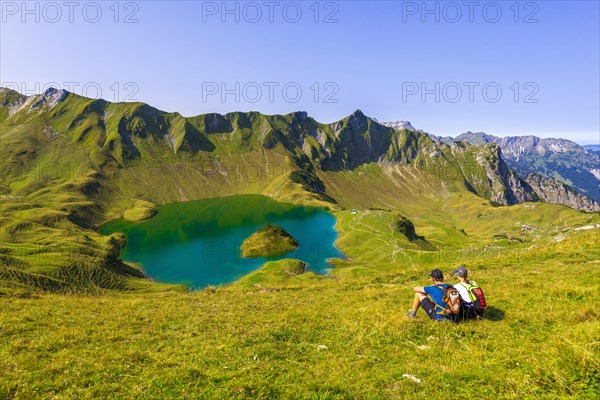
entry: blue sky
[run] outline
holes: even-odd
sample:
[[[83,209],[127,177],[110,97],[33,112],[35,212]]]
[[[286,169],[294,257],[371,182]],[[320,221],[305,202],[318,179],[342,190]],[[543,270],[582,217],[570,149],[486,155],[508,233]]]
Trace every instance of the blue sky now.
[[[493,2],[472,2],[471,10],[464,2],[343,1],[331,2],[300,1],[215,2],[190,1],[174,2],[150,1],[126,2],[78,2],[70,9],[61,1],[55,3],[29,2],[24,9],[22,2],[3,1],[0,47],[0,79],[3,85],[29,93],[54,83],[77,93],[111,100],[139,100],[168,111],[177,111],[187,116],[201,113],[257,110],[269,114],[304,110],[321,122],[335,121],[359,109],[381,121],[410,120],[415,127],[440,135],[457,135],[468,130],[482,131],[499,136],[533,134],[545,137],[562,137],[587,144],[600,142],[600,55],[599,2],[593,1]]]

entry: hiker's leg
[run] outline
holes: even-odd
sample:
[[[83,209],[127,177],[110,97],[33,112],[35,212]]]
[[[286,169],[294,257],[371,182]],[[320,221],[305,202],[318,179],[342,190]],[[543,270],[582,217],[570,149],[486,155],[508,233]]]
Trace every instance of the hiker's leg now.
[[[420,304],[423,298],[427,298],[426,297],[424,294],[420,293],[415,293],[415,295],[412,306],[411,310],[415,313],[417,312],[420,306]]]
[[[428,297],[423,295],[422,299],[420,300],[421,306],[421,307],[428,316],[433,320],[437,320],[437,317],[435,312],[436,306]]]

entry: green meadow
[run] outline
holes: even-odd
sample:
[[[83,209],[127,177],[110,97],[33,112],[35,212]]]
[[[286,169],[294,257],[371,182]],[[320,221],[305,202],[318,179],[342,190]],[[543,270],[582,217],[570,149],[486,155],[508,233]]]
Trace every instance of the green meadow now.
[[[458,324],[432,323],[421,312],[415,320],[403,319],[412,299],[411,287],[425,282],[429,266],[398,264],[396,268],[372,271],[373,266],[340,268],[329,277],[290,273],[294,264],[286,261],[269,265],[234,284],[194,292],[168,291],[153,293],[105,293],[95,296],[58,294],[2,289],[1,303],[0,393],[6,398],[209,398],[304,398],[308,399],[445,398],[597,398],[600,377],[598,305],[600,301],[598,270],[598,231],[580,231],[565,240],[495,258],[475,258],[466,263],[483,288],[490,305],[485,320]],[[442,262],[438,264],[447,274],[456,263]],[[402,376],[409,373],[422,381],[417,383]]]

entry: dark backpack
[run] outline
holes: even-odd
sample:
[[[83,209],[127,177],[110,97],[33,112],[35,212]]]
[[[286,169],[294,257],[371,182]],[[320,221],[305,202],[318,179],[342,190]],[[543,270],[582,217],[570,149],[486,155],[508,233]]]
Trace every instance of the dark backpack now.
[[[447,317],[453,316],[459,314],[461,307],[461,298],[458,290],[451,285],[447,285],[444,287],[440,285],[435,285],[443,292],[442,297],[444,304],[439,306],[443,309],[437,313]]]
[[[467,290],[471,299],[473,309],[478,312],[482,312],[487,305],[483,291],[473,280],[468,283],[464,282],[462,284]]]

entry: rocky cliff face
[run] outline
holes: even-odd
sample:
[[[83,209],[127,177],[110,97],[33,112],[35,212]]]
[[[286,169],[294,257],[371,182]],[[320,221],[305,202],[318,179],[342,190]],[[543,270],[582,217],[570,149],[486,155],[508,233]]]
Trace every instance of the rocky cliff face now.
[[[590,197],[600,203],[600,156],[589,151],[571,141],[564,139],[542,138],[534,136],[518,136],[501,138],[481,132],[467,132],[456,137],[455,141],[465,141],[474,145],[482,145],[488,143],[495,143],[501,148],[503,156],[510,167],[524,177],[534,173],[558,180],[568,185],[577,191]]]
[[[598,211],[600,206],[593,200],[569,188],[556,180],[541,177],[528,179],[523,179],[504,161],[502,147],[489,138],[483,147],[450,145],[450,152],[442,141],[433,140],[425,133],[406,130],[389,131],[374,120],[357,111],[349,117],[329,126],[335,137],[329,143],[329,147],[323,146],[316,151],[307,153],[313,161],[321,160],[320,168],[352,169],[362,164],[373,162],[384,165],[398,163],[407,164],[420,161],[424,163],[443,158],[448,159],[453,158],[461,167],[467,186],[474,192],[498,205],[509,205],[527,202],[543,201],[563,205],[590,212]],[[544,144],[554,151],[570,149],[572,142],[565,141]]]
[[[500,148],[492,142],[486,145],[473,148],[466,147],[474,152],[475,160],[474,164],[470,167],[470,173],[466,174],[469,182],[476,193],[483,197],[490,199],[493,203],[501,205],[509,205],[531,201],[539,201],[539,198],[532,188],[513,171],[508,167],[502,156]]]
[[[600,212],[600,205],[592,199],[577,192],[571,189],[566,185],[556,180],[547,178],[539,174],[531,174],[526,180],[527,184],[532,188],[542,201],[549,203],[566,205],[573,208],[589,212]]]
[[[321,167],[325,169],[353,169],[362,164],[381,161],[386,154],[393,140],[393,130],[380,125],[370,118],[366,117],[359,109],[347,118],[329,125],[328,128],[332,134],[329,141],[320,146],[319,151],[326,155],[321,163]]]
[[[495,138],[494,142],[498,143],[503,150],[503,153],[506,157],[516,161],[525,156],[532,154],[543,156],[550,154],[573,152],[579,152],[581,147],[574,142],[564,139],[545,138],[545,139],[534,136],[523,136],[521,137],[513,137]]]
[[[600,205],[589,197],[581,194],[557,180],[545,177],[539,174],[531,174],[525,179],[520,178],[507,164],[503,158],[503,153],[499,145],[491,141],[484,145],[475,147],[476,151],[475,162],[480,167],[484,175],[477,175],[478,170],[474,168],[471,175],[466,174],[474,191],[481,196],[489,199],[496,204],[509,205],[525,202],[543,201],[548,203],[565,205],[580,210],[591,212],[600,212]]]
[[[533,201],[542,201],[548,203],[565,205],[572,208],[589,212],[600,212],[600,204],[588,197],[579,193],[556,179],[547,178],[539,174],[531,174],[525,179],[520,178],[507,164],[503,158],[503,153],[499,145],[491,141],[484,145],[475,147],[476,151],[475,161],[477,165],[481,167],[484,177],[471,174],[469,180],[475,192],[481,196],[488,198],[496,204],[509,205]]]
[[[21,94],[10,89],[4,88],[0,88],[0,123],[20,109],[22,105],[27,101],[27,97]]]

